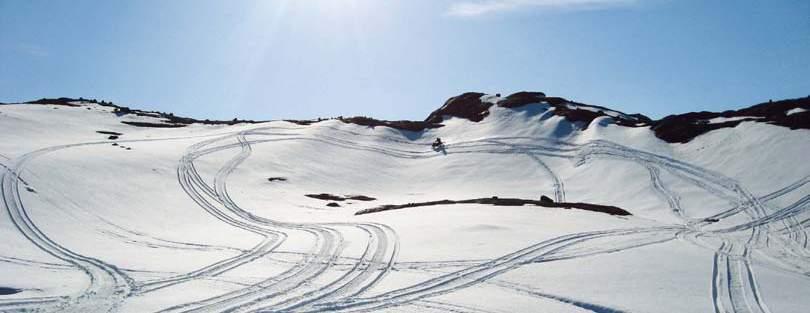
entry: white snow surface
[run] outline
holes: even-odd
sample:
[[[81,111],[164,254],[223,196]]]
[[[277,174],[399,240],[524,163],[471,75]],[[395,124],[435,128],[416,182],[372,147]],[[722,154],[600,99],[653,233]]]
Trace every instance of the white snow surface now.
[[[747,123],[706,133],[685,144],[669,144],[656,138],[649,128],[626,128],[609,123],[610,117],[598,117],[584,132],[540,103],[513,109],[492,106],[490,115],[478,123],[456,118],[445,120],[446,127],[419,132],[353,125],[331,120],[305,126],[281,121],[224,126],[194,124],[183,128],[144,128],[121,124],[122,120],[156,122],[156,118],[113,114],[111,108],[86,103],[78,107],[16,104],[0,106],[0,156],[2,192],[0,232],[0,286],[21,292],[0,296],[0,312],[325,312],[807,312],[810,302],[810,250],[807,230],[810,225],[810,132],[759,123]],[[560,201],[620,206],[633,214],[622,217],[575,209],[469,204],[426,206],[361,215],[354,212],[379,205],[495,196],[537,199],[543,194]],[[340,207],[326,207],[327,202],[304,196],[317,193],[372,196],[374,201],[341,200]],[[443,152],[431,150],[431,142],[439,136],[445,144]],[[96,131],[122,132],[116,141]],[[267,181],[271,177],[284,177],[286,181]]]
[[[789,109],[791,110],[786,111],[786,115],[790,115],[800,113],[808,111],[806,109],[797,107],[798,108]]]
[[[762,119],[762,117],[748,116],[738,116],[734,117],[718,117],[707,120],[710,124],[727,122],[745,120],[753,120]]]
[[[572,110],[583,110],[590,111],[596,113],[602,113],[615,118],[619,118],[619,117],[630,120],[635,120],[638,119],[632,116],[615,111],[607,109],[599,108],[587,105],[578,105],[569,103],[565,105]]]

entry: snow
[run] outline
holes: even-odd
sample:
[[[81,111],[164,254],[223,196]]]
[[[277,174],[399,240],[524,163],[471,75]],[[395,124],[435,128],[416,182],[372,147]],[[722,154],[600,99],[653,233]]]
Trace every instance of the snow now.
[[[736,121],[747,120],[753,120],[762,119],[762,117],[748,116],[737,116],[733,117],[719,117],[713,118],[708,120],[708,123],[712,124]]]
[[[585,131],[554,113],[547,103],[511,109],[494,106],[482,122],[448,118],[445,127],[418,132],[354,125],[331,120],[304,126],[281,121],[228,126],[195,124],[180,128],[142,128],[119,123],[123,121],[156,122],[157,118],[113,114],[110,108],[82,102],[79,107],[48,105],[0,105],[0,162],[2,174],[0,235],[0,287],[23,289],[20,293],[0,296],[0,311],[38,310],[59,312],[302,311],[601,312],[805,312],[810,300],[801,295],[810,294],[808,232],[810,225],[810,163],[803,160],[810,150],[809,132],[760,123],[746,123],[709,132],[685,144],[669,144],[656,138],[649,128],[622,127],[597,117]],[[466,204],[419,207],[355,216],[357,210],[388,204],[497,196],[537,199],[543,194],[560,201],[615,205],[634,214],[622,217],[573,209]],[[303,195],[312,193],[357,194],[378,198],[373,201],[343,201],[337,209]],[[431,150],[430,143],[438,136],[446,143],[444,153]],[[124,134],[114,141],[96,131],[114,131]],[[482,101],[497,103],[498,97],[483,96]],[[267,177],[285,177],[287,181],[268,182]]]
[[[614,118],[618,118],[620,117],[624,119],[635,120],[636,118],[616,111],[594,107],[586,105],[566,104],[567,107],[572,110],[583,110],[590,111],[596,113],[601,113]]]
[[[798,108],[789,109],[791,110],[786,111],[786,115],[788,115],[788,116],[793,114],[805,112],[807,111],[806,109],[797,107]]]

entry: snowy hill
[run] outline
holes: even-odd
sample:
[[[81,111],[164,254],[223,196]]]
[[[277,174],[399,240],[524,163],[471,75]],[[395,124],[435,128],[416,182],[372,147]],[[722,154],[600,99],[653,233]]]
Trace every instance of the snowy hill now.
[[[657,120],[531,92],[505,96],[468,93],[450,99],[424,121],[383,121],[362,117],[304,121],[203,121],[72,99],[45,99],[34,103],[0,105],[0,161],[2,176],[0,239],[0,312],[256,312],[260,311],[347,312],[808,312],[810,288],[810,161],[810,98],[779,101],[736,111],[676,115]],[[438,137],[444,144],[431,146]]]

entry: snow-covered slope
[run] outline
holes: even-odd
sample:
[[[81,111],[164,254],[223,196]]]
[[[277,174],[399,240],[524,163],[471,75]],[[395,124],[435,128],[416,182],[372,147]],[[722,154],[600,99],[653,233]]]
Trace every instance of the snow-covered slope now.
[[[684,143],[669,143],[656,136],[656,121],[600,107],[569,102],[534,93],[511,98],[479,94],[457,98],[475,102],[475,107],[449,102],[424,122],[400,124],[362,119],[359,125],[346,120],[178,125],[163,128],[134,126],[164,124],[166,116],[142,114],[86,102],[69,105],[17,104],[0,106],[0,164],[3,175],[0,227],[0,311],[117,312],[394,311],[421,312],[806,312],[810,304],[810,250],[807,231],[810,223],[810,131],[779,126],[752,119],[718,115],[700,118],[731,118],[735,123],[700,134]],[[496,197],[538,200],[544,194],[561,206],[574,203],[619,207],[633,215],[621,216],[592,211],[544,206],[509,206],[469,203],[420,206],[360,215],[354,212],[383,205]],[[807,108],[779,114],[801,123]],[[323,193],[338,196],[326,201],[306,196]],[[445,144],[433,150],[431,143],[439,136]],[[404,130],[380,125],[406,125]]]

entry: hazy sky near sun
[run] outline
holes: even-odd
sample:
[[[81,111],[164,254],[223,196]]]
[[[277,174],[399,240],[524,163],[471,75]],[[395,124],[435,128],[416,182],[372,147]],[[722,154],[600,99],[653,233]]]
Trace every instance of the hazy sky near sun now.
[[[810,94],[810,1],[600,0],[408,0],[146,1],[42,1],[0,0],[0,101],[11,102],[58,96],[99,98],[138,108],[161,110],[201,118],[239,118],[267,119],[365,115],[389,119],[422,119],[452,96],[468,91],[507,94],[524,89],[655,117],[694,110],[726,110],[773,99],[802,97]]]

